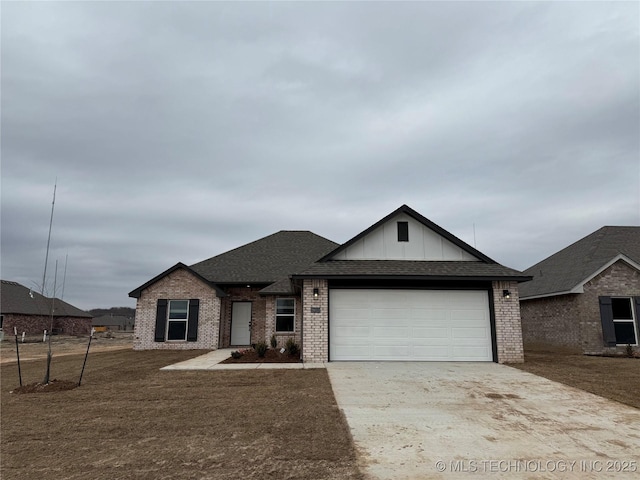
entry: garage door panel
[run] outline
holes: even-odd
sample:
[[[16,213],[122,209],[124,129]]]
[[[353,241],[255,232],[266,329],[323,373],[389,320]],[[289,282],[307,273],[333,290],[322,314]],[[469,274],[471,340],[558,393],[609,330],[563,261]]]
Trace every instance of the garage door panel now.
[[[363,360],[488,361],[492,361],[491,334],[487,291],[462,291],[331,289],[330,294],[330,360]]]
[[[410,360],[410,351],[406,349],[406,345],[376,345],[373,349],[373,354],[376,358],[384,360]]]
[[[463,361],[477,361],[476,358],[486,356],[491,354],[491,350],[483,346],[473,347],[472,346],[458,347],[457,346],[452,348],[452,354],[456,357]]]
[[[453,327],[451,329],[452,337],[457,340],[486,340],[488,332],[486,328],[480,327],[473,328],[471,327],[467,327],[461,328]]]
[[[412,353],[411,360],[426,361],[444,361],[449,358],[450,354],[449,346],[436,345],[431,347],[427,350],[423,349],[415,349]]]
[[[448,329],[443,326],[439,328],[429,327],[414,327],[412,331],[412,336],[414,340],[426,338],[441,338],[448,339]]]
[[[369,346],[353,347],[339,346],[335,347],[335,353],[337,357],[349,356],[351,360],[370,360],[371,356],[370,350]]]

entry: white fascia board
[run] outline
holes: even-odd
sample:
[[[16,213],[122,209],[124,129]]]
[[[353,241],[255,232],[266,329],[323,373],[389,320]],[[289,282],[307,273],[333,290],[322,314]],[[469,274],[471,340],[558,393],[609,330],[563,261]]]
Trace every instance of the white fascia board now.
[[[522,296],[521,295],[520,300],[530,300],[543,298],[552,297],[570,294],[575,293],[584,293],[582,292],[575,292],[572,290],[568,290],[570,291],[565,291],[548,293],[544,294],[528,296],[524,297]]]

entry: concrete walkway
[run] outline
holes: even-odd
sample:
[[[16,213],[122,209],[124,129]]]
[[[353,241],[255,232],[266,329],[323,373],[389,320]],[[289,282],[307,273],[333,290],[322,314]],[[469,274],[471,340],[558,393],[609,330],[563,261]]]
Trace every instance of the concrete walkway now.
[[[161,368],[161,370],[238,370],[261,369],[310,369],[325,368],[325,364],[305,363],[253,363],[221,364],[222,361],[230,357],[232,351],[237,349],[219,349],[192,359],[174,364]]]
[[[338,405],[344,412],[360,456],[362,469],[368,479],[482,478],[567,478],[584,479],[607,478],[640,478],[640,410],[506,366],[490,363],[406,362],[340,362],[326,364]]]

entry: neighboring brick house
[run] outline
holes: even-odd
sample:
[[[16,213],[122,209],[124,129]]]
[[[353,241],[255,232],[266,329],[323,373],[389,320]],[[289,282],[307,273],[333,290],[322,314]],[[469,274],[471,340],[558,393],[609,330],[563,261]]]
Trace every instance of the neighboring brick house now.
[[[408,207],[404,205],[341,246],[308,231],[282,231],[191,266],[178,263],[128,294],[137,299],[134,349],[209,349],[249,345],[276,336],[281,346],[290,337],[299,342],[304,362],[352,360],[437,360],[522,362],[523,354],[517,284],[530,278],[521,272],[502,266]]]
[[[6,336],[14,333],[14,326],[20,335],[23,331],[28,335],[43,334],[44,330],[51,331],[51,309],[53,305],[53,332],[70,335],[85,335],[91,332],[92,315],[69,304],[57,298],[48,298],[16,282],[1,280],[0,301],[0,308],[1,314],[0,325]]]
[[[118,315],[104,315],[97,317],[93,317],[92,324],[96,332],[113,332],[117,331],[122,332],[132,332],[134,328],[134,319]]]
[[[524,271],[534,279],[520,286],[520,303],[524,344],[528,346],[566,347],[588,354],[601,354],[624,350],[628,344],[637,349],[640,336],[640,227],[620,226],[605,226]]]

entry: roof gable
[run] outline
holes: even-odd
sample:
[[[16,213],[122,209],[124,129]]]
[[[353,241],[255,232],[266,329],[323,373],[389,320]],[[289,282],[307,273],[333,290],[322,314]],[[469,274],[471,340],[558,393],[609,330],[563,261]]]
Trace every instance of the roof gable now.
[[[218,297],[227,296],[217,285],[205,278],[197,272],[193,270],[188,266],[180,262],[177,263],[177,264],[171,267],[129,293],[129,297],[139,298],[144,290],[175,271],[181,269],[185,270],[216,291]]]
[[[521,299],[538,298],[573,293],[582,293],[585,284],[614,263],[621,260],[637,269],[640,264],[640,227],[626,226],[605,226],[527,269],[524,273],[533,276],[533,280],[520,285],[520,295]]]
[[[430,261],[480,261],[490,263],[496,263],[491,259],[455,236],[429,220],[406,205],[402,206],[319,260],[321,262],[332,260],[397,260]],[[408,241],[398,241],[397,222],[407,222],[409,233]]]

